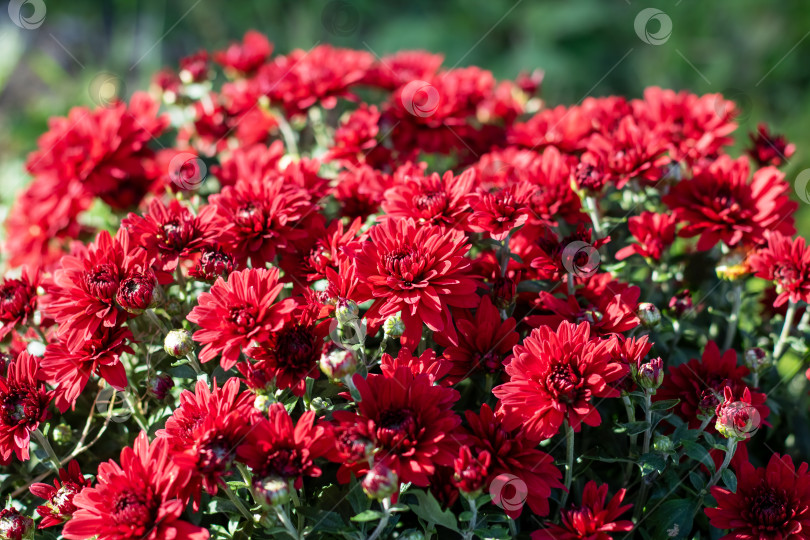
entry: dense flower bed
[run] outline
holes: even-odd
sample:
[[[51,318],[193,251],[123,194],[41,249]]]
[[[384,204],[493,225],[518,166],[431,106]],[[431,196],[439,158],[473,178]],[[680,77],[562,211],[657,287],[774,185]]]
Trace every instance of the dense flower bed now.
[[[386,57],[324,45],[279,55],[263,35],[251,31],[224,51],[198,53],[154,77],[153,88],[123,101],[99,92],[97,108],[78,107],[52,122],[26,163],[32,179],[9,213],[4,256],[10,271],[0,286],[0,454],[2,491],[12,496],[0,516],[0,538],[63,537],[68,539],[343,538],[493,538],[574,539],[667,538],[799,540],[810,537],[810,473],[802,458],[803,374],[794,377],[807,350],[810,250],[795,230],[789,184],[780,170],[795,148],[761,125],[743,157],[728,156],[738,109],[722,96],[648,88],[641,99],[588,97],[576,105],[551,107],[540,99],[541,72],[501,82],[479,67],[445,69],[442,56],[411,50]]]

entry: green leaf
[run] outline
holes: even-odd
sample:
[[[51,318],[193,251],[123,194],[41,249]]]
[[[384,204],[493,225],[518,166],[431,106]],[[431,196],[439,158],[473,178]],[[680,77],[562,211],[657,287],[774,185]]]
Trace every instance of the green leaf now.
[[[714,462],[710,455],[708,450],[698,443],[690,441],[683,441],[683,447],[686,455],[693,459],[702,463],[712,471],[715,470]]]
[[[353,522],[360,522],[377,521],[383,516],[382,512],[374,510],[366,510],[350,518]]]
[[[737,480],[736,476],[732,470],[728,469],[724,469],[721,474],[722,479],[724,484],[727,488],[733,492],[736,492],[737,488]]]
[[[442,511],[441,506],[432,494],[419,490],[414,490],[410,492],[418,499],[418,504],[409,504],[410,508],[417,516],[426,521],[445,527],[458,533],[458,528],[455,515],[449,510]]]
[[[644,432],[651,427],[649,422],[643,421],[638,421],[636,422],[620,423],[619,426],[622,427],[627,435],[634,435],[639,434]]]
[[[642,476],[646,476],[655,472],[662,472],[666,467],[666,461],[664,457],[657,453],[648,453],[640,456],[637,463],[641,469]]]
[[[704,476],[695,471],[690,471],[689,476],[690,482],[694,488],[698,491],[703,490],[706,484]]]
[[[691,531],[694,515],[697,509],[697,502],[689,499],[673,499],[662,503],[653,514],[653,517],[648,521],[653,527],[650,536],[656,539],[669,539],[680,540],[686,538]]]
[[[672,399],[670,400],[663,400],[657,401],[652,403],[651,410],[656,411],[663,411],[668,410],[676,406],[680,401],[680,399]]]

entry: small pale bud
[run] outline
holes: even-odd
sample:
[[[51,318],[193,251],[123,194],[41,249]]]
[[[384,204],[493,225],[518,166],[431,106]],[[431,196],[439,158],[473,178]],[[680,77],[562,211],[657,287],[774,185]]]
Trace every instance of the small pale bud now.
[[[653,440],[653,447],[656,452],[665,453],[670,453],[674,451],[674,445],[672,441],[669,437],[660,434],[656,434]]]
[[[391,496],[399,490],[399,482],[396,472],[387,466],[380,463],[378,463],[368,472],[361,483],[363,490],[369,498],[377,500],[382,500]]]
[[[70,426],[64,423],[60,423],[54,427],[51,433],[52,438],[57,445],[62,445],[70,443],[72,440],[72,430]]]
[[[173,386],[174,388],[174,382],[171,376],[167,373],[161,373],[153,376],[148,380],[147,387],[149,395],[159,401],[165,400]]]
[[[402,336],[405,331],[405,326],[399,313],[389,317],[383,324],[383,329],[386,337],[396,339]]]
[[[772,364],[767,352],[761,348],[757,347],[753,347],[746,350],[744,354],[745,365],[753,372],[760,372],[772,365]]]
[[[638,385],[645,389],[654,391],[658,389],[663,382],[664,376],[664,371],[663,362],[659,357],[648,362],[639,365],[635,374],[635,378]]]
[[[646,327],[651,328],[657,326],[661,320],[661,314],[659,309],[654,304],[645,302],[639,304],[637,314],[642,324]]]
[[[319,364],[321,369],[325,375],[331,379],[336,380],[341,379],[354,373],[357,367],[357,359],[353,353],[343,349],[335,348],[322,355]]]
[[[170,355],[176,358],[180,358],[184,357],[193,350],[192,333],[184,329],[177,329],[169,332],[164,339],[164,350]]]
[[[358,318],[360,313],[359,307],[354,301],[342,299],[336,303],[335,312],[336,318],[342,325]]]
[[[267,506],[276,506],[286,504],[290,499],[290,487],[288,482],[282,478],[278,477],[268,477],[263,479],[257,479],[253,481],[253,490],[259,500]]]

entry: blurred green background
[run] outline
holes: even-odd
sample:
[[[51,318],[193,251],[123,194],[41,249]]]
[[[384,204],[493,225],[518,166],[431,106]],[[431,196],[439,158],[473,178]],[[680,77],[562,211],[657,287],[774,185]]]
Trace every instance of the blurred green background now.
[[[21,163],[52,115],[64,115],[71,106],[91,103],[88,87],[100,70],[111,72],[125,79],[127,94],[146,87],[153,72],[201,48],[220,49],[252,27],[267,34],[281,53],[325,42],[372,51],[380,55],[406,48],[421,48],[445,54],[445,66],[477,64],[494,72],[497,77],[514,77],[522,69],[542,68],[546,73],[542,94],[550,104],[576,103],[588,95],[620,94],[638,97],[646,86],[657,85],[701,93],[722,92],[739,103],[742,113],[737,146],[747,144],[747,132],[762,120],[797,144],[797,151],[786,169],[791,183],[798,172],[810,166],[810,100],[805,97],[810,84],[810,4],[805,0],[774,2],[739,0],[729,2],[606,0],[409,0],[405,3],[364,0],[246,0],[241,2],[213,0],[76,0],[60,2],[46,0],[47,14],[41,27],[27,31],[12,24],[4,9],[0,14],[0,207],[1,219],[15,190],[26,182]],[[637,14],[648,6],[658,8],[672,20],[672,33],[665,43],[651,46],[640,39],[633,27]],[[799,233],[810,233],[810,205],[802,204]],[[652,20],[646,29],[654,34],[660,30]]]

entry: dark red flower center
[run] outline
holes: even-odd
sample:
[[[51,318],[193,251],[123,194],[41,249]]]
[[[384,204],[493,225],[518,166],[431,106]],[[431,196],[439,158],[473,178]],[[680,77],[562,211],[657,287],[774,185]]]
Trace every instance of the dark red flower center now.
[[[282,448],[272,450],[267,456],[262,472],[264,476],[279,476],[286,479],[295,478],[304,473],[306,469],[310,466],[311,460],[303,455],[300,449],[287,449]]]
[[[204,474],[208,474],[220,472],[226,470],[230,465],[233,460],[235,453],[235,446],[222,433],[214,435],[210,440],[204,442],[198,449],[198,468]]]
[[[431,191],[421,192],[413,196],[413,202],[417,209],[431,215],[438,215],[447,207],[447,196],[445,192],[437,190],[435,191]]]
[[[580,376],[567,364],[556,364],[546,378],[546,386],[555,398],[559,401],[566,404],[574,403],[578,397],[581,380]]]
[[[748,501],[749,514],[748,519],[766,530],[779,530],[784,525],[788,518],[788,513],[790,509],[786,494],[782,491],[771,488],[765,488],[757,491],[755,495],[748,497]]]
[[[317,346],[315,337],[307,326],[293,326],[282,329],[276,338],[274,355],[279,367],[294,368],[306,368],[307,370],[315,364],[320,356],[320,351]]]
[[[383,259],[384,266],[389,275],[394,278],[401,287],[407,288],[411,288],[414,282],[418,282],[421,278],[421,274],[424,268],[425,262],[424,254],[418,248],[411,246],[403,246],[398,249],[385,255]]]
[[[242,331],[246,333],[253,329],[256,321],[256,309],[252,306],[243,305],[243,306],[230,307],[229,320],[238,327]]]
[[[234,216],[236,224],[244,228],[248,228],[254,230],[261,230],[263,227],[260,210],[253,203],[247,203],[238,208]]]
[[[132,527],[145,526],[152,522],[152,511],[145,497],[131,490],[127,490],[117,494],[113,503],[113,507],[110,514],[115,523],[121,525],[127,525]]]
[[[774,281],[783,288],[788,288],[803,281],[801,273],[794,265],[778,265],[774,271]]]
[[[27,286],[19,280],[14,279],[5,281],[0,287],[0,320],[11,320],[26,315],[31,312],[30,303],[30,295]]]
[[[182,221],[176,218],[167,222],[162,225],[162,234],[158,234],[158,240],[160,240],[159,247],[164,250],[174,252],[181,252],[189,242],[193,235],[194,231],[190,223]]]
[[[400,408],[398,409],[390,409],[382,412],[379,417],[377,432],[377,438],[384,447],[392,448],[406,441],[415,441],[417,435],[418,427],[417,417],[414,411],[408,408]]]
[[[41,406],[39,395],[33,391],[22,388],[16,388],[12,387],[8,393],[0,393],[0,423],[10,427],[38,422],[41,415]]]
[[[116,267],[112,264],[106,263],[95,265],[91,270],[84,272],[84,284],[87,291],[96,298],[102,300],[110,300],[115,296],[118,286],[118,273]]]

